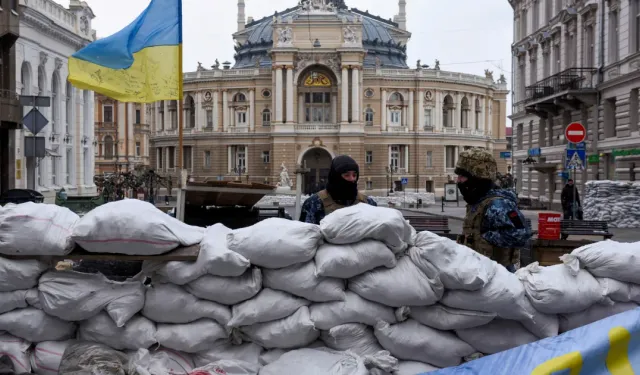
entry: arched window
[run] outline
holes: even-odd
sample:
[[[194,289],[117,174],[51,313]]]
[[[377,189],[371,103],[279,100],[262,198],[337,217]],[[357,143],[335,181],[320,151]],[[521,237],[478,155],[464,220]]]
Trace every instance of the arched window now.
[[[443,105],[443,126],[446,127],[453,127],[453,113],[455,108],[454,104],[453,99],[450,95],[448,95],[444,98]]]
[[[66,115],[67,133],[69,133],[73,132],[72,119],[72,98],[73,88],[70,82],[67,82],[66,87]]]
[[[192,96],[188,95],[186,99],[186,110],[188,115],[187,117],[188,123],[186,127],[189,128],[195,128],[195,122],[196,124],[195,116],[196,110],[195,106],[195,102]]]
[[[246,96],[242,93],[237,93],[234,98],[234,102],[245,102],[246,100]]]
[[[22,86],[21,93],[23,95],[28,95],[31,91],[31,80],[29,63],[27,62],[23,62],[21,69],[21,82]]]
[[[264,109],[262,112],[262,120],[263,126],[270,126],[271,124],[271,111],[268,109]]]
[[[477,97],[475,100],[475,129],[478,130],[480,129],[480,122],[481,114],[482,110],[481,109],[480,101]]]
[[[170,125],[170,129],[177,129],[178,125],[177,108],[177,101],[172,99],[169,103],[169,107]]]
[[[365,122],[367,126],[373,126],[374,117],[374,113],[373,109],[369,107],[365,111]]]
[[[59,94],[58,79],[57,73],[54,73],[52,77],[51,96],[51,121],[52,129],[53,133],[58,134],[59,120],[58,106],[60,98]]]
[[[114,155],[114,142],[112,137],[108,135],[104,137],[104,159],[112,159]]]
[[[400,93],[396,92],[390,96],[390,97],[389,101],[396,102],[401,102],[403,101],[403,97]]]
[[[38,71],[38,95],[40,96],[44,95],[46,84],[46,80],[45,71],[43,66],[39,66]]]
[[[460,120],[461,128],[468,128],[469,115],[470,111],[470,107],[469,102],[467,97],[466,96],[462,98],[461,103],[461,116]]]
[[[160,131],[165,129],[165,118],[164,101],[160,101],[156,104],[158,105],[159,117],[158,121],[157,126],[160,126],[156,130]]]

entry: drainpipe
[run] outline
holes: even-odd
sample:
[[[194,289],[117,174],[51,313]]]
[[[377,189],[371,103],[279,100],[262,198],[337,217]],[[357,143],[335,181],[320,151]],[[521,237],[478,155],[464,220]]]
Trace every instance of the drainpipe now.
[[[592,152],[599,155],[598,147],[599,127],[599,115],[600,107],[602,104],[602,98],[601,91],[599,86],[603,83],[604,79],[605,54],[604,50],[605,44],[605,0],[600,0],[600,33],[599,37],[600,41],[598,70],[597,93],[596,101],[595,118],[593,119],[595,131],[593,135],[592,145],[591,146]],[[598,162],[595,172],[596,176],[599,176],[600,162]]]

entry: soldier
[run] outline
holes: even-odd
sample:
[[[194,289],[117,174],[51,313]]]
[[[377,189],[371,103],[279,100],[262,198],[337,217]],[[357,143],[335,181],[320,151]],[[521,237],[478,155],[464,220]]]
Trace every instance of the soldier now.
[[[332,160],[327,183],[325,188],[317,193],[310,196],[303,204],[299,221],[315,224],[319,224],[322,219],[327,215],[338,209],[360,203],[366,203],[375,206],[377,205],[373,199],[359,192],[357,184],[359,177],[359,167],[355,160],[348,156],[344,155],[336,157]]]
[[[530,230],[525,224],[525,219],[522,213],[518,210],[516,196],[513,191],[500,189],[494,183],[497,171],[497,164],[493,156],[486,150],[476,148],[461,152],[455,171],[458,176],[457,185],[467,204],[467,212],[463,226],[463,233],[458,239],[458,243],[465,245],[505,266],[509,271],[514,272],[520,260],[519,248],[526,246],[531,236]]]

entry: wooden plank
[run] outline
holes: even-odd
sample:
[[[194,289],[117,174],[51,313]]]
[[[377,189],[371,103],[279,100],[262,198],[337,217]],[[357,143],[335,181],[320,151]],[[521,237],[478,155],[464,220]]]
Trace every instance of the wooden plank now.
[[[158,261],[196,261],[200,250],[200,245],[185,247],[180,247],[167,253],[159,255],[128,255],[120,254],[98,253],[90,253],[79,247],[70,254],[63,256],[34,256],[2,255],[2,257],[12,259],[42,259],[58,261],[65,260],[91,260],[98,261],[102,260],[107,261],[143,261],[147,260]]]

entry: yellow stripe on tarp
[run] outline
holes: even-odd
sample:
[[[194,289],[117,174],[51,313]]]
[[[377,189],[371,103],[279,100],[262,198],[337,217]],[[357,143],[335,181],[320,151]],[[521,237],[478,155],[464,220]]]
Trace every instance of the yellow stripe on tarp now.
[[[147,103],[163,100],[171,100],[182,99],[181,49],[182,45],[158,46],[145,48],[134,54],[134,62],[128,69],[112,69],[73,57],[69,58],[69,75],[68,80],[75,86],[81,89],[94,91],[119,101]]]

